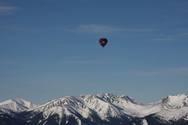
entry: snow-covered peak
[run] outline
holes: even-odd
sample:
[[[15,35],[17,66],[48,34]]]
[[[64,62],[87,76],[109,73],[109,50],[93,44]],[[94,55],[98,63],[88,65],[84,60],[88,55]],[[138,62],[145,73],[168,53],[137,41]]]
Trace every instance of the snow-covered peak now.
[[[188,107],[188,96],[184,94],[179,95],[181,94],[173,96],[167,96],[166,98],[162,99],[162,102],[164,106],[164,108],[168,108],[175,109],[184,107]]]
[[[167,96],[167,97],[162,99],[161,102],[161,108],[160,112],[156,113],[156,115],[163,119],[168,120],[170,120],[175,121],[180,119],[181,118],[188,116],[188,96],[184,94],[172,96]]]
[[[37,105],[35,105],[31,102],[25,100],[21,98],[14,98],[16,99],[11,99],[4,101],[0,103],[0,109],[4,111],[7,111],[20,112],[30,109],[36,106]]]
[[[79,97],[71,96],[66,96],[56,99],[50,101],[44,104],[39,106],[38,108],[42,108],[43,110],[47,110],[53,107],[63,107],[63,106],[78,107],[80,104],[82,107],[83,104],[82,100],[79,99]]]
[[[132,98],[128,96],[123,95],[119,96],[111,93],[104,93],[102,94],[90,95],[80,96],[83,98],[98,98],[106,102],[114,104],[112,103],[114,103],[120,100],[120,99],[130,103],[136,103],[133,98]]]
[[[59,99],[52,100],[42,105],[39,105],[41,106],[35,108],[34,111],[36,111],[43,112],[43,116],[47,118],[48,117],[51,115],[56,114],[58,114],[60,117],[65,116],[71,116],[69,115],[76,117],[78,117],[75,115],[80,115],[84,117],[84,118],[88,118],[90,116],[91,112],[92,111],[88,108],[80,97],[70,96],[64,96],[66,97],[57,98]]]
[[[105,94],[90,95],[82,96],[82,98],[86,106],[90,108],[92,110],[96,112],[101,118],[102,119],[104,119],[108,117],[120,117],[123,113],[122,111],[118,109],[114,104],[113,106],[113,102],[119,97],[112,94],[107,94],[107,93]]]

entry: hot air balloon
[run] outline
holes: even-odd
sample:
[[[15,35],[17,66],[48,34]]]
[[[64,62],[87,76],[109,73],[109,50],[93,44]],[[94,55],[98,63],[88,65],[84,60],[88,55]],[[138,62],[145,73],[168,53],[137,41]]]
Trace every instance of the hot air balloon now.
[[[99,44],[103,47],[105,47],[108,42],[107,38],[100,38],[99,40]]]

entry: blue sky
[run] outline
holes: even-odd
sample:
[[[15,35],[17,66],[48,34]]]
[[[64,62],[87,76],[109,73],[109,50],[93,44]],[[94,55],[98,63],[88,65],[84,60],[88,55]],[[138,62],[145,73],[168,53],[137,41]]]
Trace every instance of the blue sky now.
[[[187,93],[188,89],[188,7],[188,1],[184,0],[102,0],[34,0],[30,1],[20,0],[0,0],[0,101],[10,98],[21,97],[39,103],[55,98],[67,95],[79,95],[84,94],[107,93],[122,94],[130,96],[141,102],[148,102],[160,99],[162,97],[171,94]],[[99,46],[98,41],[99,37],[107,37],[109,41],[108,45],[104,48]]]

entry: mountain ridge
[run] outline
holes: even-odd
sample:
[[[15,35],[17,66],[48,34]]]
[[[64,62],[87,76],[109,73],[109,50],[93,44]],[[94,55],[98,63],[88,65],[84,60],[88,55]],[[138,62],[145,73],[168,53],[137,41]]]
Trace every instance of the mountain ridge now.
[[[21,98],[16,98],[14,99],[10,99],[0,102],[0,109],[3,110],[9,111],[7,110],[14,112],[21,112],[27,110],[28,110],[35,107],[36,105],[29,101],[27,101]]]
[[[178,125],[180,124],[176,122],[182,121],[180,123],[184,123],[184,122],[188,123],[188,95],[184,94],[180,94],[172,96],[168,96],[163,98],[159,101],[153,103],[145,104],[136,102],[135,100],[127,96],[120,96],[109,93],[102,94],[91,95],[71,96],[64,96],[47,102],[41,105],[34,105],[29,108],[28,104],[31,104],[21,99],[17,102],[21,101],[26,103],[20,103],[28,107],[24,110],[12,110],[11,108],[9,109],[17,114],[22,116],[24,113],[24,117],[23,121],[27,122],[28,125],[33,124],[34,120],[36,125],[52,125],[49,123],[53,122],[53,124],[57,123],[57,125],[71,124],[86,125],[108,124],[115,123],[116,125],[120,125],[125,123],[138,125],[145,124],[153,125],[155,123],[151,123],[154,121],[159,124],[170,125],[175,123]],[[2,111],[2,104],[5,104],[5,100],[4,103],[0,102],[0,111]],[[20,104],[19,102],[15,104]],[[162,121],[162,123],[158,123]],[[6,114],[6,112],[3,113]],[[181,124],[179,125],[185,125]]]

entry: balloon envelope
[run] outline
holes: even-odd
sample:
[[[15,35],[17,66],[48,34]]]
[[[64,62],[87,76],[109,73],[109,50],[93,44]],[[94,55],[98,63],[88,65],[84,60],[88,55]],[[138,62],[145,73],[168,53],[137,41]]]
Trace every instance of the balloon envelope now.
[[[103,47],[105,47],[108,42],[107,38],[100,38],[99,40],[99,44]]]

